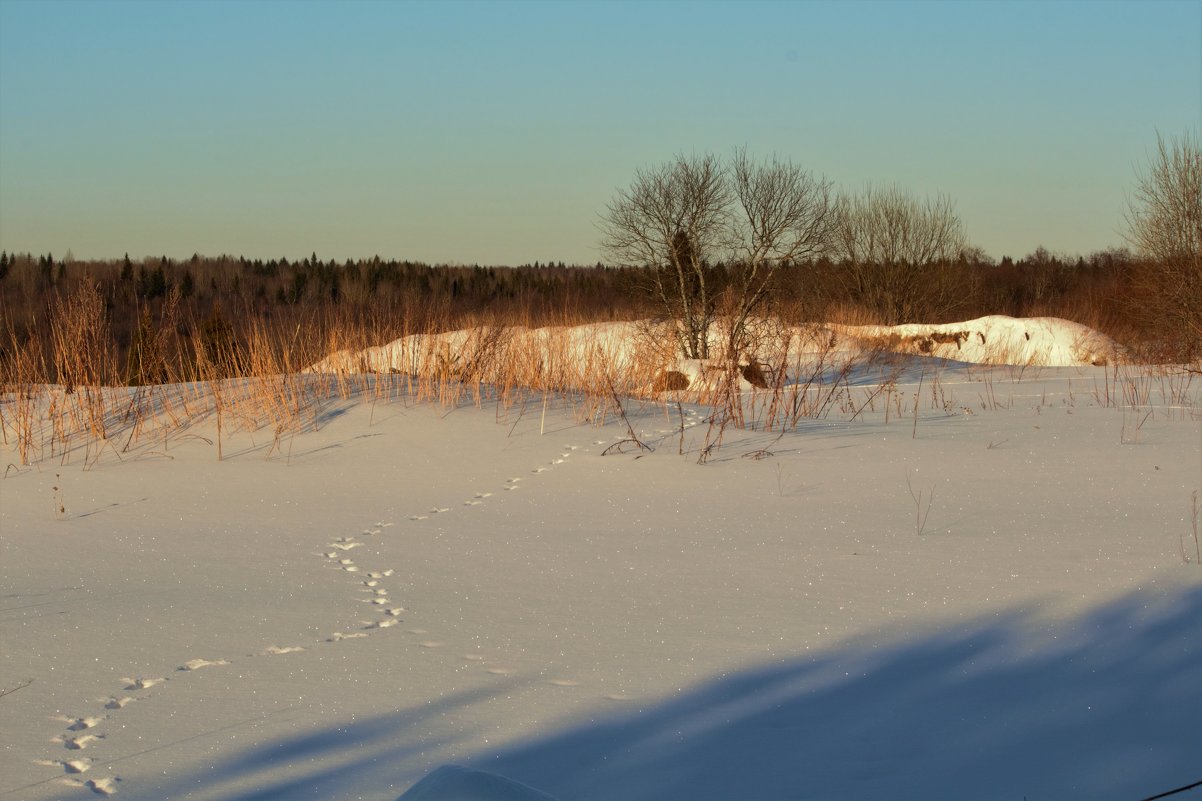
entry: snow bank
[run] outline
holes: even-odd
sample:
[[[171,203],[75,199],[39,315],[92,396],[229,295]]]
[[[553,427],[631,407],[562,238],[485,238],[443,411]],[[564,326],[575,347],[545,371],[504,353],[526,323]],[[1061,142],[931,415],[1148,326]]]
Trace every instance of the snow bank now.
[[[867,348],[881,348],[890,351],[931,356],[969,363],[1005,365],[1060,366],[1100,366],[1114,363],[1121,356],[1121,348],[1114,340],[1086,326],[1067,320],[1051,317],[1021,318],[993,315],[964,322],[935,325],[911,324],[892,326],[829,326],[835,333],[852,339]]]
[[[722,369],[713,362],[679,359],[671,329],[648,320],[533,329],[484,327],[433,334],[417,334],[358,351],[340,350],[306,370],[321,373],[390,373],[559,389],[592,387],[604,390],[610,380],[618,390],[631,393],[713,389]],[[753,327],[757,348],[745,361],[778,366],[784,357],[787,367],[808,363],[816,353],[836,354],[847,360],[869,352],[883,351],[933,357],[967,363],[1056,367],[1108,365],[1120,359],[1122,347],[1107,336],[1080,324],[1057,318],[1014,318],[994,315],[964,322],[934,325],[854,326],[835,324],[788,327],[762,320]],[[711,332],[711,352],[721,353],[724,333],[719,324]],[[755,383],[745,373],[739,389],[750,390]]]
[[[607,366],[611,372],[621,372],[643,359],[662,361],[670,357],[671,343],[663,341],[662,331],[649,322],[620,322],[536,328],[483,326],[434,334],[414,334],[358,351],[342,350],[307,368],[305,372],[388,372],[415,374],[432,370],[441,370],[458,373],[469,372],[486,375],[502,366],[508,359],[522,357],[545,372],[595,364]]]

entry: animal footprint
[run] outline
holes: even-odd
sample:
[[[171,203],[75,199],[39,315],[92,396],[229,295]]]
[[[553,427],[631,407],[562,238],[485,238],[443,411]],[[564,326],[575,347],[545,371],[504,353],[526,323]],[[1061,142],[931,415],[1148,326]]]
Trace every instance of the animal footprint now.
[[[480,493],[476,493],[475,498],[480,499],[491,497],[494,494],[491,492],[482,492]]]
[[[497,675],[501,676],[510,675],[515,671],[509,668],[499,668],[489,668],[486,672],[493,675]]]
[[[61,767],[65,773],[72,774],[77,774],[87,772],[92,766],[92,760],[84,758],[69,760],[34,760],[35,764],[47,767]]]
[[[115,710],[121,709],[136,699],[127,696],[120,698],[112,697],[106,702],[104,706],[106,709]]]
[[[386,522],[376,521],[375,525],[377,529],[381,529],[389,527],[396,525],[392,522]]]
[[[330,544],[330,546],[342,551],[347,551],[363,545],[361,542],[336,542]]]
[[[124,678],[121,680],[129,683],[124,689],[129,690],[137,690],[148,689],[166,681],[166,678],[144,678],[140,677],[135,679],[131,678]]]
[[[200,658],[190,660],[178,668],[179,671],[192,671],[211,666],[222,666],[230,664],[227,660],[221,659],[212,661]]]
[[[69,750],[84,750],[93,742],[100,740],[102,736],[87,734],[74,737],[68,738],[63,741],[64,746]]]
[[[360,632],[347,633],[335,632],[331,637],[326,640],[328,642],[337,642],[342,640],[363,638],[368,636],[367,634]]]
[[[449,508],[443,507],[434,507],[430,511],[435,514],[440,513],[444,513],[449,511]]]
[[[483,501],[475,500],[464,501],[464,506],[474,506],[481,505]]]
[[[385,614],[392,617],[398,617],[406,610],[402,607],[398,607],[394,608],[391,608],[384,610]]]
[[[426,649],[434,649],[439,648],[445,645],[445,642],[439,641],[428,640],[428,641],[419,642],[419,646]]]
[[[90,780],[84,783],[84,786],[91,790],[96,794],[106,796],[114,795],[117,791],[116,782],[120,780],[117,776],[112,778],[105,778]]]
[[[66,728],[71,731],[80,731],[89,729],[94,727],[103,721],[103,718],[97,717],[85,717],[74,720],[71,725]]]
[[[260,655],[279,655],[303,651],[306,649],[301,646],[287,646],[283,647],[272,645],[262,651]]]
[[[539,473],[544,472],[550,469],[550,468],[544,466],[535,469],[531,472],[535,473]]]
[[[552,685],[562,687],[572,687],[577,686],[581,683],[575,680],[567,679],[553,679],[548,682]]]
[[[418,521],[428,519],[428,515],[412,515],[409,519],[414,521]]]
[[[475,654],[467,654],[462,657],[464,660],[477,662],[484,661],[485,657],[483,655]]]
[[[364,627],[368,629],[381,629],[395,626],[399,621],[395,619],[386,619],[378,621],[372,622]]]

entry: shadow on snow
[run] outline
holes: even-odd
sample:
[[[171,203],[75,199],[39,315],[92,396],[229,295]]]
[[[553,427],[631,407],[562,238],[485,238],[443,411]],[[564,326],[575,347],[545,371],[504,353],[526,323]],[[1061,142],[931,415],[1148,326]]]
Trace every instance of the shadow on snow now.
[[[1055,619],[1033,610],[1014,610],[971,623],[882,642],[865,638],[823,654],[755,668],[714,680],[673,697],[464,761],[471,767],[505,776],[567,801],[834,799],[845,801],[893,798],[1022,801],[1134,801],[1202,779],[1202,587],[1163,593],[1135,593],[1072,619]],[[447,743],[415,734],[421,721],[439,712],[437,704],[259,748],[214,771],[223,781],[271,770],[281,759],[342,753],[321,771],[285,777],[257,788],[220,797],[229,801],[351,797],[372,780],[376,789],[405,786],[421,778],[420,752]],[[475,693],[440,701],[442,707],[471,705]],[[1200,789],[1174,796],[1181,801],[1202,798]],[[179,786],[204,784],[197,776]]]

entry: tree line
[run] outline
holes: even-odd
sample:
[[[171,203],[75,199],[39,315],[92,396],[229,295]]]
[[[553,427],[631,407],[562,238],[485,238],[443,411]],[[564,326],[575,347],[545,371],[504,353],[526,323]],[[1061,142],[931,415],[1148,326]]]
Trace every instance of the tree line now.
[[[638,170],[628,187],[620,190],[602,212],[602,249],[613,262],[634,269],[664,318],[675,322],[682,355],[709,359],[714,322],[724,320],[723,358],[735,360],[746,347],[746,323],[753,315],[776,316],[784,299],[800,289],[821,305],[837,298],[879,323],[934,322],[981,313],[1059,314],[1160,351],[1159,357],[1190,359],[1202,353],[1202,149],[1189,135],[1173,142],[1158,138],[1158,151],[1141,174],[1127,212],[1127,237],[1136,253],[1116,252],[1090,257],[1089,266],[1106,268],[1065,272],[1042,247],[1016,272],[1008,259],[998,271],[979,270],[984,255],[971,245],[949,197],[918,198],[898,187],[870,187],[859,194],[838,194],[830,181],[783,159],[754,160],[741,148],[726,160],[712,154],[680,155],[663,164]],[[1046,308],[1012,308],[1027,297]],[[1072,294],[1071,308],[1061,311]]]
[[[0,252],[0,358],[33,339],[49,339],[55,316],[69,313],[68,301],[89,286],[99,298],[114,364],[129,365],[131,353],[153,333],[188,360],[204,349],[227,351],[259,325],[289,331],[301,326],[334,328],[351,323],[367,329],[375,345],[407,333],[446,330],[489,322],[535,326],[643,318],[664,314],[660,299],[647,289],[649,274],[645,268],[544,264],[513,267],[449,266],[377,258],[338,262],[310,258],[296,261],[216,257],[73,260]],[[995,261],[972,249],[912,270],[907,294],[887,293],[886,265],[818,257],[780,265],[774,273],[770,307],[790,322],[949,322],[992,314],[1063,317],[1087,324],[1157,358],[1187,357],[1170,329],[1140,311],[1148,301],[1149,262],[1121,249],[1070,257],[1039,249],[1026,256]],[[727,262],[700,264],[698,276],[715,293],[710,315],[722,311],[724,294],[741,279]],[[150,379],[131,368],[117,378],[136,383]],[[892,300],[904,296],[905,312],[898,314]]]
[[[95,324],[85,346],[105,349],[106,381],[137,384],[159,380],[166,364],[186,365],[205,360],[221,374],[237,374],[245,342],[269,330],[282,349],[301,337],[315,349],[349,341],[378,345],[409,333],[434,332],[491,323],[536,326],[656,317],[676,321],[681,354],[699,358],[737,356],[748,319],[770,313],[792,323],[943,323],[994,314],[1063,317],[1103,331],[1148,361],[1188,361],[1202,357],[1202,158],[1196,140],[1163,141],[1138,181],[1128,214],[1130,248],[1067,256],[1040,248],[1024,257],[992,259],[970,244],[949,198],[918,199],[898,187],[872,188],[857,196],[838,195],[829,182],[782,159],[756,161],[740,150],[726,161],[710,155],[683,157],[637,172],[629,187],[619,192],[602,213],[604,264],[535,263],[512,267],[445,265],[390,259],[250,259],[225,255],[102,260],[0,252],[0,382],[9,383],[17,356],[51,352],[55,331],[66,331],[64,317],[83,314]],[[709,354],[711,325],[724,319],[723,353]],[[48,380],[60,378],[46,358]]]

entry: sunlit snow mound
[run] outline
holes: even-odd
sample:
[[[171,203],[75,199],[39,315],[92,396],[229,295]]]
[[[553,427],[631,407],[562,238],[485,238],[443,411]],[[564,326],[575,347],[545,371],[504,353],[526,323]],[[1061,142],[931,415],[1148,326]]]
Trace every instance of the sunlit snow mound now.
[[[531,329],[520,327],[485,327],[432,334],[416,334],[362,350],[341,350],[306,369],[313,373],[398,373],[412,375],[445,375],[488,382],[514,381],[576,387],[605,376],[635,375],[648,384],[665,370],[675,371],[695,386],[717,363],[680,360],[671,327],[643,320]],[[814,325],[793,327],[763,320],[750,325],[758,350],[744,355],[743,362],[776,365],[786,355],[786,370],[822,352],[834,352],[853,357],[861,353],[885,351],[948,359],[961,362],[1000,365],[1065,366],[1107,365],[1121,359],[1121,347],[1106,335],[1075,322],[1052,317],[1024,318],[989,316],[959,323],[886,326]],[[722,353],[725,332],[720,322],[711,329],[711,353]]]
[[[452,765],[445,765],[429,774],[400,797],[397,801],[557,801],[553,797],[505,777]]]
[[[878,347],[885,350],[931,356],[971,363],[1007,365],[1067,366],[1106,365],[1119,359],[1122,349],[1114,340],[1086,326],[1064,319],[1048,317],[1022,318],[994,315],[963,322],[936,325],[910,324],[891,326],[829,326],[833,332],[853,339],[865,347]]]

